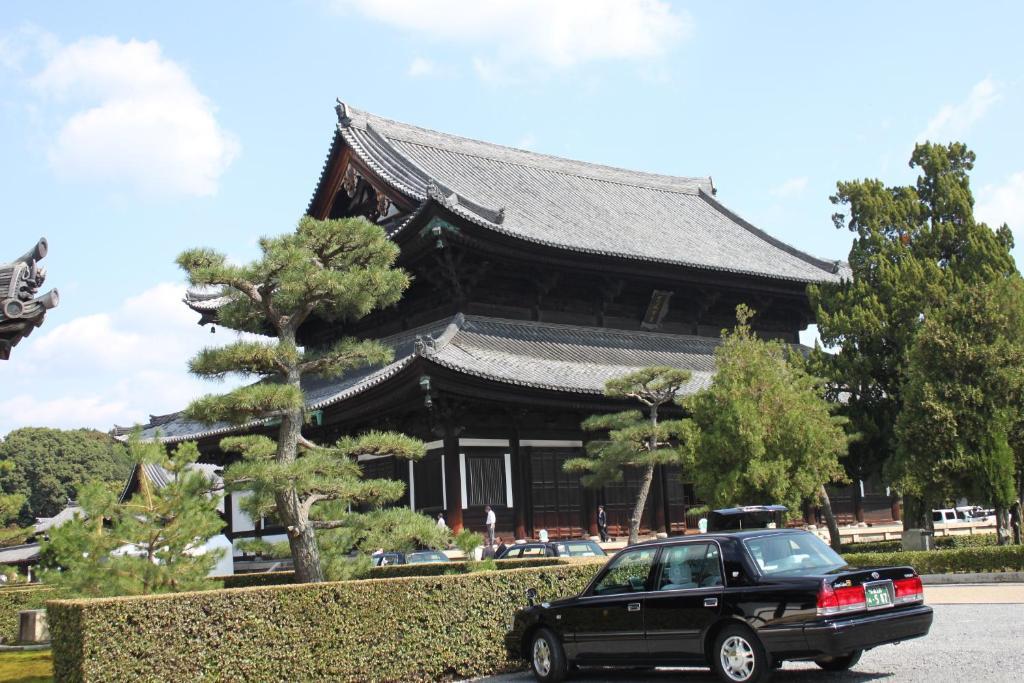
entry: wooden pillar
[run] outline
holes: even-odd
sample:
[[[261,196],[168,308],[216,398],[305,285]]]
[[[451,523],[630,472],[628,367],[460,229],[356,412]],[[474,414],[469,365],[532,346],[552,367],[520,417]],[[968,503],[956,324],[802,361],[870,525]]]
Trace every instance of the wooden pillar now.
[[[857,478],[853,483],[853,510],[856,523],[864,522],[864,503],[862,491],[863,481]]]
[[[451,424],[445,424],[443,443],[444,469],[443,473],[447,500],[446,516],[449,527],[456,533],[460,532],[463,528],[463,512],[461,491],[462,487],[459,452],[459,441],[457,433]]]
[[[653,517],[651,527],[652,532],[664,531],[666,526],[667,520],[665,514],[665,509],[662,483],[663,479],[663,474],[661,466],[655,466],[654,475],[648,502],[653,508]]]
[[[589,535],[594,536],[599,535],[597,516],[597,493],[594,488],[582,487],[584,504],[586,507],[585,517],[586,521],[586,528]]]
[[[671,503],[669,496],[668,479],[665,465],[659,465],[658,469],[660,473],[660,483],[662,494],[662,500],[664,523],[664,529],[667,535],[672,536],[672,526]]]
[[[509,439],[513,498],[514,526],[514,534],[516,539],[526,538],[526,512],[529,502],[526,490],[528,488],[524,473],[520,448],[518,427],[514,425]]]

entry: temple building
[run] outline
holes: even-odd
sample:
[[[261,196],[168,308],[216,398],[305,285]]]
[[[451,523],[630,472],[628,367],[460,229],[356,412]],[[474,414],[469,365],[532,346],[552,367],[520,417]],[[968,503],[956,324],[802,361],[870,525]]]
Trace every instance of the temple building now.
[[[711,380],[720,331],[735,324],[735,306],[745,302],[757,311],[753,324],[759,334],[795,344],[813,317],[805,289],[809,283],[836,281],[850,273],[844,263],[812,257],[756,228],[719,202],[711,178],[665,176],[564,159],[455,136],[390,120],[338,103],[338,127],[306,213],[317,218],[364,216],[382,226],[401,249],[399,264],[413,275],[413,282],[400,304],[344,326],[311,319],[299,333],[306,347],[324,346],[343,334],[379,339],[396,350],[393,363],[331,380],[309,379],[304,385],[312,420],[304,434],[321,443],[372,428],[399,430],[427,441],[429,455],[415,464],[385,456],[362,461],[367,476],[400,479],[408,485],[403,504],[432,515],[443,511],[450,526],[483,529],[485,504],[497,510],[499,534],[523,539],[545,528],[553,538],[596,533],[596,504],[605,504],[613,534],[627,526],[639,474],[627,472],[622,482],[596,491],[581,486],[578,475],[563,472],[562,463],[581,453],[586,438],[579,425],[588,414],[634,407],[602,396],[606,380],[655,363],[692,371],[685,393],[696,392]],[[696,522],[686,511],[697,501],[678,471],[659,467],[644,519],[645,529],[679,533]],[[204,425],[175,414],[154,419],[144,433],[171,443],[198,439],[205,460],[220,462],[217,441],[229,432],[270,430],[266,425]],[[244,517],[232,503],[229,536],[237,539],[280,531]],[[217,297],[192,293],[186,301],[208,323],[216,321]]]

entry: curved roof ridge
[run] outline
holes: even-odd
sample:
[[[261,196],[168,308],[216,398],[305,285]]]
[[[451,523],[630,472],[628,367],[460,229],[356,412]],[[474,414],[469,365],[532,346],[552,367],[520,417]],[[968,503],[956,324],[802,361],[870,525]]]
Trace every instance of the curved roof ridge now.
[[[699,342],[716,346],[721,343],[721,338],[682,333],[649,331],[645,330],[632,330],[571,324],[476,315],[464,315],[460,313],[464,320],[463,329],[470,331],[468,324],[476,323],[486,325],[495,323],[539,329],[554,329],[569,332],[574,332],[592,336],[596,333],[603,335],[634,339],[640,338],[661,341],[669,341],[674,340]]]
[[[732,210],[726,207],[710,194],[700,191],[700,195],[703,199],[730,218],[737,224],[776,247],[802,260],[831,274],[837,274],[840,269],[841,260],[830,261],[813,256],[775,237],[755,226]]]
[[[710,176],[673,176],[579,160],[531,151],[422,127],[391,119],[355,108],[339,100],[339,125],[366,130],[373,127],[383,137],[395,138],[408,143],[451,152],[451,141],[463,145],[457,153],[515,165],[535,167],[551,172],[632,186],[692,194],[705,188],[714,191]],[[560,168],[552,167],[553,163],[564,167]]]

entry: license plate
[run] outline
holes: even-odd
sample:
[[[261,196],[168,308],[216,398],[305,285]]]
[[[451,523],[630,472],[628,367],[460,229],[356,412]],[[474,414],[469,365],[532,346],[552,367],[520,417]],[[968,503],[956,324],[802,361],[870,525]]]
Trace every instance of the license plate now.
[[[866,586],[865,589],[866,605],[867,609],[876,609],[891,606],[893,603],[890,585],[885,584]]]

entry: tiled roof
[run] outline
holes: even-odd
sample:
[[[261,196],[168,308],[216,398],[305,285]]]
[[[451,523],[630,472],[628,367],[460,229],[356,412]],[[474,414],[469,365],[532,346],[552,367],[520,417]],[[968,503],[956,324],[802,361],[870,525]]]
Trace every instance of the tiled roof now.
[[[58,514],[50,518],[37,518],[37,522],[34,527],[34,534],[46,533],[49,529],[58,527],[74,518],[77,514],[84,514],[81,507],[76,503],[70,502]]]
[[[397,191],[419,202],[436,201],[464,218],[489,229],[527,241],[570,250],[804,282],[834,281],[849,273],[844,265],[810,256],[774,238],[746,222],[715,199],[711,179],[664,176],[559,158],[441,133],[394,121],[339,104],[339,135],[369,168]]]
[[[380,340],[395,349],[395,361],[381,368],[354,372],[335,379],[309,378],[303,382],[308,409],[315,410],[348,400],[396,375],[417,359],[464,374],[503,384],[529,387],[573,394],[600,395],[607,380],[646,366],[661,365],[690,370],[693,376],[682,392],[687,395],[707,386],[714,371],[714,351],[719,342],[714,338],[563,325],[549,323],[507,320],[460,315]],[[227,424],[205,425],[180,416],[157,425],[146,426],[142,436],[175,442],[241,431],[258,426],[260,421],[241,426]]]
[[[4,548],[0,548],[0,564],[14,565],[31,564],[38,562],[40,555],[40,543],[30,543],[21,545],[11,546]]]

